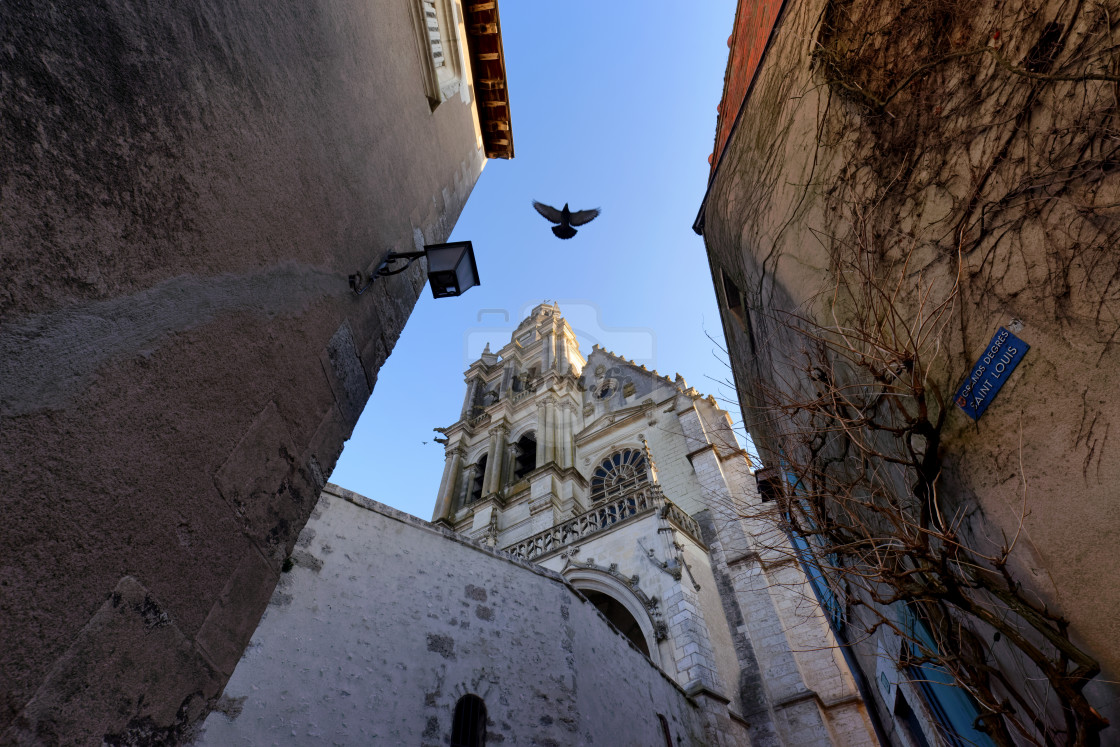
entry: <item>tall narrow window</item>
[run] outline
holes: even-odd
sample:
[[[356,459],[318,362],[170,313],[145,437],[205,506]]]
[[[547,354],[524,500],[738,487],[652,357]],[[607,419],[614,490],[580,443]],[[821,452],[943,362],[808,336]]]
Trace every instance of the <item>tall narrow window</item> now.
[[[481,499],[485,477],[487,459],[487,455],[483,454],[475,465],[474,478],[467,497],[467,503],[469,504]]]
[[[462,73],[459,59],[458,26],[453,5],[449,0],[410,0],[425,87],[430,106],[433,110],[443,101],[460,92]]]
[[[745,303],[743,293],[728,274],[724,270],[720,269],[724,294],[725,305],[731,316],[737,320],[742,328],[747,332],[752,354],[755,349],[755,341],[749,313]]]
[[[726,306],[729,312],[739,321],[741,325],[745,326],[745,322],[743,310],[743,301],[741,292],[732,279],[721,269]]]
[[[762,502],[776,501],[783,495],[784,485],[781,475],[771,468],[765,467],[757,470],[755,474]]]
[[[438,70],[445,66],[445,62],[439,20],[434,0],[421,0],[421,6],[424,17],[429,46],[434,66]]]
[[[809,582],[833,629],[839,632],[846,624],[846,603],[833,587],[830,574],[825,569],[836,569],[839,560],[835,554],[824,552],[819,539],[814,539],[811,532],[815,529],[806,510],[796,514],[798,519],[809,524],[803,528],[811,534],[808,538],[795,528],[789,529],[789,538]],[[787,523],[794,528],[794,511],[798,508],[794,501],[803,506],[810,499],[804,495],[805,490],[799,477],[792,471],[785,459],[781,457],[781,463],[786,475],[790,503],[783,512]],[[778,496],[787,491],[783,488],[778,491]],[[821,560],[825,562],[825,568],[821,567]]]
[[[485,747],[485,733],[487,716],[484,701],[476,695],[468,694],[459,699],[455,707],[450,744],[454,747]]]
[[[536,456],[537,446],[534,433],[529,433],[522,436],[517,442],[518,454],[514,466],[514,481],[518,481],[533,471],[536,467]]]
[[[671,735],[668,723],[664,715],[660,714],[657,714],[665,742],[666,747],[673,747]]]
[[[916,715],[900,691],[897,695],[894,711],[897,721],[903,725],[910,741],[918,747],[930,747],[929,743],[924,734]]]

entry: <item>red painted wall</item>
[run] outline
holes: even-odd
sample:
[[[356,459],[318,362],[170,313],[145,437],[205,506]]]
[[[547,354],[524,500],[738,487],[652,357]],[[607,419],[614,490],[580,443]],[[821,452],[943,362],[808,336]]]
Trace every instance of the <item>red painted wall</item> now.
[[[729,40],[730,50],[723,97],[719,106],[715,147],[711,160],[713,172],[729,136],[736,117],[759,65],[768,40],[785,0],[739,0],[733,32]]]

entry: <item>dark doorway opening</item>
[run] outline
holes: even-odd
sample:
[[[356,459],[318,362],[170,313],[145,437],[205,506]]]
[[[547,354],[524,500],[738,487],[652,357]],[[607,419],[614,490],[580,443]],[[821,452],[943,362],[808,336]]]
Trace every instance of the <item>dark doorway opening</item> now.
[[[637,621],[625,606],[612,597],[602,592],[587,590],[580,591],[592,602],[601,613],[641,651],[649,658],[650,654],[644,634]]]

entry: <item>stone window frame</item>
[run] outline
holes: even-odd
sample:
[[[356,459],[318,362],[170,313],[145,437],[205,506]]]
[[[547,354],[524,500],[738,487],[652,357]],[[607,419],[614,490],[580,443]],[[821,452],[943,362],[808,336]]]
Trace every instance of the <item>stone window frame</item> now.
[[[614,377],[606,379],[598,385],[594,391],[594,398],[600,401],[605,401],[611,398],[619,389],[618,382]]]
[[[464,479],[464,488],[462,502],[462,507],[469,507],[476,503],[484,497],[486,472],[491,468],[488,462],[489,453],[483,450],[472,460],[468,464],[464,471],[465,476],[470,476],[473,467],[473,477],[469,482]]]
[[[756,348],[752,322],[746,296],[734,279],[724,268],[720,267],[719,272],[721,282],[719,284],[723,302],[723,307],[731,317],[737,321],[741,329],[747,333],[751,351],[754,354]]]
[[[465,45],[460,37],[460,19],[459,4],[453,0],[410,0],[409,3],[426,96],[433,111],[443,102],[459,93],[464,103],[470,103],[469,88],[464,81],[466,67],[462,51]]]

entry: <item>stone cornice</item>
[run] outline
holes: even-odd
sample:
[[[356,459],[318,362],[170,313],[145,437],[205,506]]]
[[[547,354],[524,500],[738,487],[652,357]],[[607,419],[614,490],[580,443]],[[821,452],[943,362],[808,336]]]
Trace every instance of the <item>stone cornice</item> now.
[[[646,401],[637,405],[606,413],[587,424],[579,433],[575,434],[574,439],[577,446],[582,446],[606,434],[612,433],[632,423],[637,419],[651,410],[671,401],[675,397],[671,397],[661,402]],[[614,421],[606,424],[602,422],[613,417]]]
[[[696,456],[707,451],[711,451],[715,452],[715,455],[718,459],[719,455],[715,445],[710,442],[687,454],[686,458],[691,464],[695,456]]]
[[[534,477],[545,472],[552,472],[554,476],[561,480],[571,480],[575,482],[582,488],[586,489],[588,485],[587,479],[574,468],[562,468],[554,461],[549,461],[525,475],[517,484],[526,481],[531,482]]]

